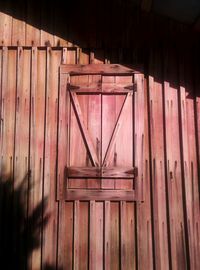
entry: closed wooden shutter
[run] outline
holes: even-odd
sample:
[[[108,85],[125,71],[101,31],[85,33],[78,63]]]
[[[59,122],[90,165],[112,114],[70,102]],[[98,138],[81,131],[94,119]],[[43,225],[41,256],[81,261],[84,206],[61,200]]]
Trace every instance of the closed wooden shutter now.
[[[116,65],[91,65],[84,66],[74,65],[68,65],[61,67],[61,77],[59,107],[58,161],[62,163],[62,171],[58,170],[58,198],[60,196],[66,200],[124,200],[129,201],[138,200],[142,200],[143,172],[143,145],[144,113],[142,76],[132,69]]]

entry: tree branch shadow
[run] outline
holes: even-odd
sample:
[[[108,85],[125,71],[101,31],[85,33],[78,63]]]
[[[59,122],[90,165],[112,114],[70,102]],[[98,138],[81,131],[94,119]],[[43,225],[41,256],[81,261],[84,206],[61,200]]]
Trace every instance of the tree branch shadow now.
[[[38,248],[40,248],[41,242],[41,230],[44,229],[48,222],[50,217],[50,213],[47,213],[47,206],[48,200],[45,198],[37,204],[35,208],[29,214],[28,203],[28,199],[27,195],[29,190],[28,183],[29,176],[28,173],[16,188],[14,188],[14,178],[10,175],[2,175],[0,177],[0,253],[1,269],[9,270],[14,269],[18,270],[29,269],[29,260],[33,251]],[[46,264],[40,268],[47,270],[53,270],[58,268],[55,266]]]

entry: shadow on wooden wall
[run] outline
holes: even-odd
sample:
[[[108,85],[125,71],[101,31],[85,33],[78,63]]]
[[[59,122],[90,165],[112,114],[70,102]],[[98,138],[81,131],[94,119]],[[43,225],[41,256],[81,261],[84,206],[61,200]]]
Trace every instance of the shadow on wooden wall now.
[[[26,191],[29,187],[29,176],[28,174],[22,179],[21,184],[14,188],[15,182],[11,175],[1,175],[0,177],[0,260],[2,269],[6,269],[11,270],[11,269],[22,270],[28,268],[31,253],[41,245],[42,237],[41,227],[42,229],[47,225],[50,215],[51,214],[46,212],[47,198],[41,202],[31,211],[27,208],[29,197],[26,195],[31,193]],[[56,266],[43,263],[43,270],[52,270],[57,269]]]

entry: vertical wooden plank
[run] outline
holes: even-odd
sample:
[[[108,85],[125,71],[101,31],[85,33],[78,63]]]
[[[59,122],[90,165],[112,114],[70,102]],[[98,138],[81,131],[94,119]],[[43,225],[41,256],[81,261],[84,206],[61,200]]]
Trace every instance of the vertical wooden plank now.
[[[29,102],[30,98],[30,86],[31,50],[26,49],[22,49],[22,47],[18,47],[17,52],[17,79],[16,113],[15,137],[15,161],[14,165],[15,179],[15,188],[17,188],[20,184],[28,172],[29,138],[29,112],[30,106]]]
[[[89,269],[91,270],[95,270],[97,266],[96,257],[96,242],[97,238],[96,231],[96,208],[95,201],[90,201],[90,208],[89,208],[90,213],[89,222],[90,220],[89,227]]]
[[[0,51],[0,120],[1,118],[0,123],[0,184],[1,186],[3,181],[2,168],[2,154],[3,136],[3,120],[2,122],[3,116],[3,94],[2,80],[3,70],[3,48],[1,48]],[[3,219],[3,191],[1,187],[0,192],[0,219]],[[0,229],[1,233],[3,231],[2,227],[2,223],[0,223]],[[3,238],[2,234],[0,234],[0,242],[2,242],[2,238]]]
[[[56,185],[55,181],[56,177],[56,161],[57,139],[57,124],[58,114],[57,116],[58,108],[58,96],[59,74],[59,67],[61,60],[61,50],[52,50],[49,48],[47,48],[46,69],[46,109],[45,142],[45,148],[44,181],[44,199],[47,199],[48,203],[44,215],[50,212],[50,216],[48,222],[44,227],[43,238],[43,260],[46,264],[51,265],[56,265],[57,235],[57,218],[58,204],[55,197],[56,191]]]
[[[195,59],[194,62],[195,71],[194,75],[195,85],[195,102],[194,107],[195,105],[195,110],[194,115],[195,113],[196,132],[196,138],[197,158],[197,163],[198,179],[200,176],[200,79],[198,75],[198,68],[199,54],[198,45],[197,47],[194,54]],[[199,215],[199,219],[197,215],[196,228],[196,241],[197,259],[199,255],[197,254],[200,254],[200,239],[199,235],[200,221],[200,217]],[[198,187],[199,189],[199,197],[200,195],[200,182]],[[199,268],[200,267],[197,263],[197,267]],[[198,54],[198,58],[197,56]],[[199,262],[200,263],[199,261],[196,262]]]
[[[110,219],[111,217],[110,224],[110,242],[111,240],[110,246],[111,250],[110,261],[110,269],[115,270],[121,269],[120,268],[120,263],[119,252],[120,248],[119,243],[119,202],[111,202],[110,209]]]
[[[60,74],[60,84],[59,95],[58,108],[58,112],[59,116],[58,117],[58,122],[58,150],[57,156],[58,154],[57,169],[57,199],[62,199],[64,198],[64,194],[65,180],[66,182],[65,175],[65,170],[67,162],[67,153],[68,149],[67,142],[67,137],[66,135],[68,134],[67,130],[69,129],[69,125],[67,115],[67,95],[66,86],[69,79],[69,76],[63,75],[65,74]]]
[[[111,230],[110,215],[111,215],[110,211],[111,211],[110,207],[110,203],[109,201],[105,201],[104,204],[104,269],[106,270],[110,270],[111,264],[111,241],[110,236]]]
[[[4,49],[5,51],[4,46],[0,51],[0,65],[1,63],[0,70],[0,120],[1,118],[0,125],[0,175],[2,175],[2,160],[3,154],[2,156],[3,144],[3,107],[4,99],[5,83],[5,78],[4,78],[6,73],[5,72],[5,64],[7,69],[7,60],[6,62],[7,56],[5,59],[5,54]]]
[[[26,226],[27,211],[28,207],[27,203],[28,189],[28,180],[29,158],[29,128],[30,106],[30,91],[31,57],[31,50],[25,49],[24,50],[20,47],[18,47],[17,52],[17,62],[16,93],[16,103],[15,126],[15,140],[14,163],[14,194],[13,198],[14,202],[14,215],[15,231],[14,242],[15,248],[19,250],[19,256],[22,262],[26,262],[26,255],[24,250],[25,244],[25,240],[21,237],[20,231],[22,226]],[[18,193],[20,193],[16,191],[20,191],[21,195],[20,198]],[[30,251],[28,249],[27,253]],[[22,207],[18,207],[21,205]]]
[[[32,173],[30,181],[30,185],[32,188],[30,192],[30,199],[29,214],[33,215],[35,210],[38,209],[37,213],[34,217],[33,224],[30,224],[31,228],[31,233],[36,233],[38,242],[37,246],[33,251],[30,258],[31,269],[40,269],[41,263],[41,254],[42,222],[38,222],[42,220],[42,212],[43,206],[45,207],[42,202],[43,198],[43,169],[44,147],[44,130],[45,108],[45,79],[46,55],[46,51],[33,48],[32,51],[32,60],[31,101],[31,123],[30,146],[30,169]],[[35,229],[34,224],[38,224]]]
[[[96,202],[95,205],[96,214],[95,217],[95,229],[96,233],[95,238],[96,239],[95,244],[95,252],[96,256],[95,259],[95,263],[96,269],[101,270],[105,269],[104,268],[104,257],[103,253],[104,239],[104,227],[103,229],[104,223],[104,202]]]
[[[54,21],[54,9],[53,4],[46,0],[42,0],[41,4],[40,2],[41,8],[41,27],[40,34],[41,40],[40,42],[41,46],[53,46],[54,44],[54,31],[53,27]]]
[[[80,268],[79,256],[80,248],[80,220],[79,218],[80,214],[80,210],[79,212],[80,205],[79,201],[75,201],[74,204],[74,230],[73,235],[74,239],[73,256],[73,270],[79,270]]]
[[[11,1],[9,0],[5,0],[7,1],[3,1],[2,5],[1,3],[0,20],[0,44],[3,46],[9,46],[11,45],[12,29],[12,19],[13,21],[11,14],[10,16],[11,5]]]
[[[150,74],[149,79],[149,102],[150,124],[151,150],[151,159],[152,181],[153,203],[154,236],[155,258],[155,267],[158,269],[169,269],[168,241],[165,240],[168,239],[167,225],[166,206],[165,174],[164,161],[163,121],[162,86],[161,81],[162,75],[160,74],[159,57],[159,52],[155,53],[151,52],[150,66],[149,73]]]
[[[144,153],[145,163],[143,171],[144,175],[143,177],[144,181],[144,187],[143,189],[145,201],[136,203],[136,212],[137,222],[136,226],[137,240],[137,257],[138,269],[153,269],[153,242],[152,229],[151,196],[152,196],[150,186],[150,164],[149,141],[149,134],[148,127],[150,120],[149,121],[148,105],[147,107],[148,101],[148,93],[147,78],[145,78],[144,85],[145,107],[144,112],[145,110],[144,117],[145,124],[144,131]],[[128,217],[130,217],[130,226],[131,226],[133,218],[131,214],[133,210],[131,205],[129,205],[129,212]]]
[[[1,169],[0,173],[1,183],[1,189],[0,193],[1,199],[1,205],[0,209],[1,219],[1,233],[2,257],[2,266],[5,267],[7,266],[12,268],[14,264],[18,262],[16,257],[12,255],[12,260],[15,262],[7,262],[5,257],[7,251],[10,251],[7,245],[7,241],[11,242],[12,250],[16,250],[17,242],[16,236],[18,230],[15,217],[16,217],[15,213],[17,208],[14,204],[14,166],[15,144],[15,123],[16,101],[16,77],[17,56],[16,49],[8,49],[4,47],[3,49],[2,78],[2,86],[1,93],[2,97],[1,118],[1,162]],[[21,249],[18,247],[18,251]]]
[[[137,248],[136,244],[136,240],[135,233],[136,227],[135,208],[135,203],[131,202],[126,202],[126,217],[127,225],[125,233],[126,237],[127,244],[126,245],[126,269],[137,269],[136,266],[136,255],[138,251],[135,249]],[[143,269],[143,268],[139,266],[138,269]],[[143,242],[145,238],[143,235]]]
[[[68,22],[66,14],[66,3],[61,1],[60,3],[59,1],[59,5],[55,5],[53,6],[54,12],[54,46],[57,47],[61,46],[64,47],[68,45],[68,26],[67,22]]]
[[[174,51],[165,51],[164,72],[164,98],[165,120],[165,131],[166,149],[166,153],[167,185],[167,189],[169,209],[169,214],[170,236],[169,243],[171,246],[170,251],[171,249],[172,267],[174,269],[185,269],[187,266],[186,248],[185,244],[186,240],[183,231],[185,230],[183,213],[184,215],[183,203],[181,166],[180,151],[179,117],[178,102],[178,70],[176,65]]]
[[[79,259],[79,269],[88,269],[89,265],[89,260],[88,262],[89,256],[88,257],[89,247],[89,224],[89,203],[87,202],[80,202],[79,215],[79,256],[78,261]]]
[[[25,36],[26,34],[26,40],[25,42],[26,46],[39,46],[40,44],[40,30],[41,26],[40,23],[41,11],[39,5],[35,9],[35,0],[30,0],[26,2],[27,8],[26,15],[27,13],[26,24],[26,31]]]
[[[126,202],[122,201],[120,203],[120,238],[120,269],[123,270],[127,269],[127,235],[127,215]]]
[[[74,213],[74,209],[73,202],[71,202],[59,201],[59,213],[58,244],[58,257],[57,259],[58,269],[72,269],[73,263],[73,247],[74,233],[74,229],[76,229],[76,220],[73,218],[75,217]]]
[[[180,58],[179,68],[180,82],[180,91],[179,100],[181,137],[182,159],[183,181],[184,194],[185,218],[185,223],[188,240],[188,248],[189,266],[192,269],[196,269],[199,263],[198,256],[199,249],[197,249],[198,243],[196,242],[198,238],[199,210],[199,199],[197,179],[198,179],[197,172],[196,142],[195,139],[194,107],[193,94],[193,85],[191,81],[191,66],[186,57],[185,62]]]
[[[13,18],[12,29],[12,46],[17,46],[19,45],[24,46],[25,44],[25,27],[26,29],[25,14],[26,10],[25,9],[25,5],[23,0],[16,0],[13,4],[13,12],[12,14]]]
[[[137,196],[136,194],[138,200],[143,201],[144,199],[144,194],[143,190],[144,186],[143,180],[144,181],[143,177],[144,171],[143,172],[144,164],[144,105],[144,76],[141,74],[135,74],[135,81],[137,85],[137,90],[135,93],[135,105],[134,103],[135,109],[134,115],[135,123],[134,132],[135,139],[134,137],[135,153],[135,165],[137,169],[137,176],[136,180],[135,187],[137,194]]]
[[[2,118],[3,124],[2,131],[3,135],[2,136],[3,141],[2,146],[2,173],[9,176],[9,177],[13,178],[13,166],[14,142],[15,120],[15,113],[16,91],[16,63],[17,59],[16,55],[16,50],[12,49],[8,50],[5,46],[3,49],[3,57],[2,90],[2,100],[3,104],[2,113]]]

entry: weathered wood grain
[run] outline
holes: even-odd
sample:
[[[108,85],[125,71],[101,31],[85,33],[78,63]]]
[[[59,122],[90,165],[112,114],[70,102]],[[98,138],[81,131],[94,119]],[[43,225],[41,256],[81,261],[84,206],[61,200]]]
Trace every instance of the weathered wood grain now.
[[[165,174],[165,170],[164,149],[164,138],[163,131],[164,133],[163,118],[163,95],[161,82],[156,80],[157,76],[161,76],[160,61],[159,53],[152,50],[150,62],[149,73],[149,93],[149,105],[150,121],[151,157],[152,183],[153,208],[154,236],[155,258],[155,264],[156,268],[161,269],[169,269],[169,254],[168,252],[169,242],[165,240],[168,239],[167,221],[166,204]]]
[[[92,200],[101,201],[107,200],[114,201],[132,201],[136,200],[136,196],[135,191],[117,190],[101,190],[79,189],[68,189],[66,192],[66,200],[68,201],[77,200],[88,201]]]
[[[130,66],[130,67],[117,64],[112,64],[108,65],[104,64],[92,64],[92,63],[88,65],[75,65],[61,66],[61,73],[70,73],[70,75],[78,75],[82,74],[87,75],[105,75],[109,76],[118,75],[125,76],[129,76],[135,73],[139,73],[141,72],[139,68],[135,70],[134,68]]]
[[[66,269],[155,269],[198,269],[200,248],[199,233],[199,185],[198,180],[199,148],[199,85],[193,85],[193,63],[189,60],[183,61],[183,55],[178,59],[174,56],[176,49],[165,52],[164,57],[163,75],[159,63],[163,55],[152,56],[147,76],[149,81],[145,83],[145,109],[144,116],[145,122],[143,143],[144,151],[143,178],[144,203],[125,202],[117,203],[122,199],[131,201],[134,195],[123,190],[115,194],[110,189],[106,196],[94,201],[99,194],[92,198],[89,187],[94,187],[88,179],[82,187],[87,188],[85,195],[73,184],[68,199],[81,199],[87,202],[77,201],[66,201],[61,185],[61,193],[57,198],[55,187],[59,173],[65,180],[65,166],[86,166],[86,152],[82,151],[80,159],[74,154],[69,163],[67,146],[68,138],[66,111],[70,109],[66,92],[60,93],[59,64],[75,63],[88,64],[89,58],[95,63],[101,60],[97,58],[98,50],[93,55],[89,55],[89,50],[80,52],[73,48],[32,48],[24,47],[12,48],[2,47],[0,51],[1,126],[0,139],[1,173],[11,174],[14,188],[20,185],[23,175],[30,169],[31,173],[26,183],[29,187],[27,194],[22,198],[29,218],[42,201],[44,214],[40,213],[37,230],[30,227],[30,237],[33,231],[39,240],[37,247],[32,250],[27,262],[30,269],[41,269],[41,265]],[[106,94],[103,98],[105,102],[102,117],[111,124],[102,134],[108,138],[102,149],[104,155],[116,121],[117,107],[122,96],[117,100]],[[87,110],[92,108],[94,98],[88,99],[83,95],[77,96],[85,119],[87,119]],[[95,117],[87,120],[94,145],[97,132],[92,122]],[[113,59],[115,52],[114,48],[109,56],[99,51],[101,58],[108,62]],[[114,184],[106,177],[101,188],[113,188]],[[114,84],[113,78],[107,76],[104,82],[105,88]],[[81,85],[86,79],[74,79],[73,86]],[[140,119],[141,105],[137,108],[135,99],[135,112]],[[116,140],[114,152],[119,152],[120,145]],[[142,75],[136,74],[135,78],[142,84]],[[78,136],[74,130],[71,139],[77,141]],[[93,77],[88,75],[87,80],[92,86]],[[141,131],[139,126],[135,125],[135,134]],[[20,239],[14,238],[14,245],[20,249],[17,244]],[[83,145],[77,143],[74,153]],[[126,58],[124,50],[122,54],[120,62]],[[18,221],[17,213],[13,211],[15,220]],[[135,98],[142,88],[134,92]],[[127,137],[119,133],[120,140]],[[45,213],[50,215],[47,223]],[[31,35],[27,41],[31,46]],[[121,149],[128,149],[129,143]],[[116,162],[113,152],[112,161]],[[198,67],[194,76],[198,76]],[[70,116],[70,121],[77,121]],[[124,185],[122,180],[119,187]],[[178,64],[180,69],[177,75]],[[93,201],[89,202],[89,196]]]

